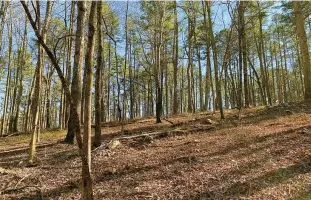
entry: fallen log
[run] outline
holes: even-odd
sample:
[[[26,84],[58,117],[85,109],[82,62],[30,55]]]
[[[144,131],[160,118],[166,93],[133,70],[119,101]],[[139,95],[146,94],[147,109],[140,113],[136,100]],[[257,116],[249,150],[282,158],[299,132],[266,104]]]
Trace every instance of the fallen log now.
[[[136,135],[129,136],[116,138],[113,140],[120,140],[118,141],[127,140],[140,138],[147,137],[152,137],[153,139],[162,138],[170,136],[178,136],[187,134],[195,132],[206,131],[213,130],[217,128],[215,126],[203,125],[197,125],[195,126],[191,126],[189,130],[189,128],[185,129],[179,129],[181,128],[169,130],[163,131],[159,131],[155,132],[147,133]]]
[[[94,152],[100,149],[110,149],[112,148],[108,146],[112,144],[116,142],[118,147],[123,142],[130,140],[145,142],[151,143],[150,142],[155,139],[159,139],[169,137],[187,135],[193,133],[205,131],[215,130],[216,128],[215,126],[209,125],[199,124],[195,124],[197,125],[189,125],[186,127],[167,130],[162,131],[150,132],[139,134],[128,136],[122,136],[113,138],[111,141],[98,147],[91,152]],[[169,127],[173,128],[176,126],[171,126]]]

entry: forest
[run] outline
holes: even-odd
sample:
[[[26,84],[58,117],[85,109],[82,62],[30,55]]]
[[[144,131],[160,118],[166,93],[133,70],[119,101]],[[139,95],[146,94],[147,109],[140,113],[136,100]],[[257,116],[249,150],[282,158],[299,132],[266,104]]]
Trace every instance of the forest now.
[[[311,126],[310,122],[311,104],[311,71],[310,52],[311,30],[311,2],[307,1],[99,1],[23,1],[0,1],[0,199],[240,199],[311,199]]]

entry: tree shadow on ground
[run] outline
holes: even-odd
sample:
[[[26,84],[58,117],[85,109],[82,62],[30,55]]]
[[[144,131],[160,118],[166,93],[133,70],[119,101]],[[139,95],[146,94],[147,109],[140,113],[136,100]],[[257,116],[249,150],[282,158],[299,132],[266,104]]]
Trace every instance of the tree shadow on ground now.
[[[233,184],[229,183],[228,187],[219,191],[218,188],[200,192],[189,196],[189,199],[195,200],[206,199],[235,199],[244,197],[248,197],[266,188],[271,187],[302,174],[311,173],[311,156],[305,156],[299,159],[301,160],[294,162],[298,164],[290,165],[284,168],[282,167],[272,171],[268,172],[263,175],[248,181],[238,181]],[[251,169],[258,168],[265,165],[265,164],[272,155],[276,160],[287,154],[288,151],[297,147],[299,137],[304,137],[305,142],[310,142],[310,136],[306,135],[304,136],[297,134],[297,131],[306,127],[300,127],[302,128],[293,129],[285,132],[287,135],[293,133],[292,137],[283,137],[283,134],[272,135],[281,138],[268,145],[262,147],[262,145],[255,151],[252,149],[242,153],[238,152],[237,154],[232,156],[236,159],[242,156],[246,156],[249,154],[257,154],[257,151],[263,151],[277,146],[280,148],[273,149],[260,160],[248,162],[236,170],[230,171],[222,176],[223,180],[229,180],[234,174],[239,175],[247,175]],[[232,151],[236,150],[233,144],[232,146],[228,147],[223,151],[213,154],[221,157]],[[311,191],[308,191],[292,199],[310,199],[311,195]],[[267,140],[273,136],[264,137],[259,141],[263,142]],[[219,186],[225,184],[225,182],[220,181]],[[285,141],[289,141],[292,140],[290,144]]]
[[[243,182],[239,181],[231,185],[220,193],[221,192],[213,190],[203,191],[189,196],[189,199],[194,200],[217,199],[234,199],[241,198],[245,197],[246,198],[264,189],[275,185],[283,182],[289,179],[302,174],[311,173],[311,158],[310,156],[304,159],[303,159],[297,164],[289,166],[285,168],[280,168],[276,170],[271,171],[263,175],[251,180]],[[310,197],[311,193],[310,192],[303,193],[295,199],[302,199],[305,197]]]
[[[112,180],[118,182],[121,188],[128,188],[135,187],[142,177],[135,176],[135,174],[147,173],[153,170],[157,170],[162,167],[169,165],[177,164],[181,169],[185,166],[192,164],[199,164],[202,160],[196,157],[204,157],[208,158],[219,157],[220,159],[216,161],[225,161],[220,158],[234,152],[237,152],[232,155],[237,158],[245,156],[249,154],[258,152],[280,144],[284,150],[286,140],[295,140],[300,137],[304,137],[296,133],[304,128],[309,128],[309,126],[296,128],[261,136],[242,141],[237,141],[229,145],[218,151],[193,157],[191,154],[183,157],[171,158],[168,160],[159,160],[157,164],[135,167],[137,166],[126,166],[114,172],[108,171],[104,171],[94,178],[94,183],[108,182]],[[213,199],[219,195],[223,195],[220,197],[228,197],[237,196],[239,197],[253,194],[261,190],[301,174],[309,173],[311,168],[310,157],[304,159],[303,158],[299,164],[289,166],[286,168],[281,168],[267,173],[250,181],[243,182],[239,182],[230,185],[224,190],[222,194],[215,190],[203,191],[188,197],[190,199]],[[43,193],[44,198],[57,198],[66,193],[69,193],[79,188],[79,179],[75,179],[67,182],[61,186],[47,191]],[[249,162],[235,170],[230,170],[227,175],[224,174],[223,178],[229,177],[229,174],[242,174],[249,173],[251,169],[258,167],[266,158],[261,158],[263,159],[253,162]],[[59,152],[48,158],[53,160],[66,157],[66,161],[78,157],[78,155],[73,155],[73,150],[63,152]],[[134,177],[133,181],[129,182],[121,180],[126,176],[130,176]],[[34,199],[38,198],[38,195],[26,196],[26,195],[20,199]],[[254,144],[259,145],[255,150],[249,147]],[[215,186],[219,188],[222,180]],[[54,165],[62,163],[50,162]],[[268,144],[264,144],[268,141],[274,141]],[[170,178],[169,176],[162,178]],[[302,196],[308,194],[302,194]]]
[[[271,171],[263,175],[249,181],[243,182],[239,182],[234,184],[230,187],[225,190],[224,194],[225,196],[229,196],[233,195],[236,196],[240,196],[251,195],[263,189],[276,184],[284,181],[300,174],[305,174],[311,172],[311,156],[301,160],[298,164],[292,165],[285,168],[280,168],[276,170]]]
[[[68,181],[61,186],[59,187],[54,188],[45,192],[38,193],[34,194],[27,194],[19,198],[21,200],[33,200],[52,199],[57,199],[63,195],[75,191],[73,190],[79,189],[80,185],[80,180],[78,179],[74,180],[72,180]],[[20,192],[22,192],[21,190]]]
[[[293,114],[297,114],[304,113],[309,114],[311,113],[311,109],[310,102],[300,102],[296,103],[292,103],[284,104],[280,104],[276,106],[268,107],[258,110],[257,111],[250,114],[246,115],[247,117],[246,118],[242,118],[241,124],[257,124],[261,122],[262,121],[272,120],[282,116],[289,116]]]
[[[109,170],[104,171],[94,178],[94,183],[113,181],[118,181],[120,188],[127,188],[127,189],[136,187],[139,182],[144,179],[144,177],[140,177],[134,174],[142,174],[154,170],[159,170],[159,168],[164,168],[169,165],[179,165],[180,169],[191,164],[200,164],[201,160],[196,157],[188,155],[190,156],[177,157],[166,161],[159,160],[157,164],[138,167],[136,166],[126,166],[114,172],[108,171]],[[250,181],[244,182],[238,182],[226,188],[221,197],[243,196],[252,194],[272,185],[293,177],[299,174],[310,172],[311,164],[309,168],[310,158],[302,159],[300,163],[286,168],[282,168],[269,172],[266,174]],[[253,169],[262,166],[267,158],[260,158],[259,160],[248,162],[236,169],[230,170],[227,174],[223,174],[222,179],[215,183],[220,187],[222,180],[228,178],[234,174],[247,174]],[[63,193],[69,193],[78,188],[79,186],[79,179],[67,182],[62,186],[43,193],[43,197],[54,198],[58,197]],[[267,136],[263,136],[257,139],[258,140],[249,141],[249,145],[252,143],[263,143],[273,137],[278,137],[285,140],[289,139],[283,136],[297,131],[302,128],[297,128],[284,132],[282,134],[274,134]],[[210,158],[214,156],[224,156],[234,151],[238,151],[235,156],[239,156],[240,147],[234,144],[228,148],[227,146],[225,150],[211,154],[205,155]],[[219,192],[211,190],[212,191],[205,191],[189,197],[191,199],[214,199]],[[281,143],[282,145],[282,140],[275,140],[274,142],[257,150],[259,151]],[[128,175],[136,178],[132,181],[121,181]],[[249,152],[244,152],[240,156],[247,155],[247,153],[255,153],[250,148]],[[163,176],[164,179],[169,179],[171,176]],[[249,146],[244,146],[246,150]],[[249,186],[251,182],[251,189]],[[35,199],[36,195],[33,196]]]
[[[283,142],[290,138],[285,138],[290,136],[293,140],[294,139],[302,136],[296,133],[302,130],[305,128],[310,128],[311,126],[304,126],[299,128],[291,129],[266,135],[260,136],[255,137],[247,140],[242,141],[238,141],[230,145],[226,146],[219,151],[216,151],[206,155],[206,157],[220,157],[231,152],[240,150],[244,149],[248,149],[251,145],[261,143],[263,144],[269,140],[274,139],[279,139],[275,142]],[[251,153],[246,151],[244,154]],[[276,145],[277,143],[275,144],[270,144],[272,145]],[[295,133],[295,135],[291,134]],[[249,150],[252,151],[254,150]]]

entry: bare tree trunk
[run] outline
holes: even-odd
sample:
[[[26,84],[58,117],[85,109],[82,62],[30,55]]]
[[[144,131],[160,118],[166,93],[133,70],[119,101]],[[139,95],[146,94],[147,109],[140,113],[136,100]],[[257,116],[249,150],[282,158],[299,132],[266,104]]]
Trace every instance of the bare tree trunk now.
[[[304,18],[302,14],[302,11],[301,2],[295,1],[293,1],[294,12],[295,18],[296,31],[298,38],[299,45],[301,53],[302,61],[303,65],[304,81],[305,88],[304,99],[307,100],[311,100],[311,68],[308,43],[304,23]]]
[[[175,0],[174,5],[174,42],[173,47],[174,45],[173,52],[173,113],[174,115],[178,113],[178,101],[177,86],[178,82],[177,84],[178,63],[178,18],[177,5],[177,1]]]
[[[82,176],[86,178],[91,171],[91,113],[92,115],[91,108],[92,97],[93,67],[93,61],[95,41],[95,37],[94,37],[96,29],[95,30],[96,12],[96,8],[97,2],[92,2],[89,18],[88,30],[87,51],[85,61],[85,81],[84,79],[85,88],[84,114],[83,138],[83,151],[88,161],[82,165]],[[93,199],[92,186],[92,182],[86,181],[84,187],[83,186],[82,198],[88,200]]]
[[[193,15],[192,17],[193,13],[190,11],[189,10],[188,17],[188,60],[187,75],[187,79],[188,87],[187,85],[188,97],[188,103],[187,112],[192,113],[194,110],[193,104],[193,100],[194,96],[192,96],[193,92],[192,93],[193,85],[193,79],[192,75],[193,65],[192,56],[193,56],[192,52],[193,46],[192,48],[193,28]],[[192,6],[191,9],[193,9]]]
[[[166,59],[166,51],[167,50],[163,51],[163,55],[164,53],[163,57],[164,57],[163,61],[163,65],[165,68],[165,103],[166,101],[165,106],[165,115],[168,116],[169,112],[169,101],[168,97],[169,99],[168,95],[169,93],[168,89],[169,85],[168,76],[169,76],[168,73],[168,65],[166,61],[167,57]],[[165,48],[167,49],[167,47],[165,44]]]
[[[32,102],[31,101],[33,93],[34,88],[35,76],[35,72],[34,74],[31,82],[31,86],[28,93],[27,109],[27,111],[26,112],[24,130],[25,132],[29,131],[30,114],[30,110]]]
[[[243,94],[242,91],[242,80],[243,62],[242,45],[243,36],[242,30],[243,32],[243,15],[244,17],[243,8],[243,2],[241,1],[239,2],[238,15],[238,39],[239,53],[238,60],[239,58],[238,79],[238,105],[239,111],[241,110],[243,106],[242,99]]]
[[[249,92],[248,74],[247,59],[247,42],[245,30],[245,22],[244,18],[245,6],[246,2],[242,1],[240,2],[241,10],[241,37],[242,41],[241,43],[243,59],[243,70],[244,88],[244,97],[245,101],[244,103],[245,107],[249,107],[250,106],[249,97],[250,99]]]
[[[163,80],[163,72],[162,63],[164,62],[161,62],[163,58],[161,56],[161,52],[163,48],[163,33],[164,19],[166,11],[166,2],[158,2],[157,6],[161,7],[159,23],[159,30],[157,30],[155,34],[156,44],[154,50],[155,48],[155,56],[156,54],[155,61],[154,69],[155,75],[155,79],[156,99],[156,121],[157,123],[161,123],[162,104]]]
[[[8,55],[8,63],[7,72],[6,87],[4,100],[3,111],[2,115],[1,128],[0,135],[2,135],[4,134],[5,128],[7,125],[7,116],[6,118],[7,113],[7,109],[9,97],[10,82],[11,64],[12,45],[12,44],[12,21],[10,25],[8,25],[9,44]]]
[[[21,100],[23,89],[23,84],[24,74],[23,72],[24,66],[26,63],[26,53],[27,35],[27,18],[26,16],[24,31],[22,49],[22,61],[20,66],[20,74],[19,81],[18,94],[16,102],[16,109],[14,117],[13,130],[13,132],[18,132],[18,128],[19,116]]]
[[[224,115],[222,103],[221,85],[221,84],[219,80],[218,63],[217,59],[217,55],[216,46],[213,33],[211,17],[210,5],[208,5],[212,2],[207,2],[206,6],[207,6],[208,17],[210,26],[209,29],[209,31],[211,39],[211,43],[213,50],[213,56],[215,75],[216,89],[218,105],[220,110],[221,118],[222,119],[226,118],[224,116]]]
[[[134,58],[134,63],[132,67],[132,43],[130,42],[129,55],[130,61],[129,60],[130,65],[129,70],[129,83],[130,87],[129,85],[130,95],[130,119],[133,119],[135,115],[134,110],[134,100],[135,96],[133,95],[135,95],[134,90],[135,87],[133,85],[133,78],[134,80],[133,73],[133,69],[131,68],[134,68],[134,73],[135,71],[135,49],[133,46]],[[135,77],[135,74],[134,75]]]
[[[38,51],[38,60],[37,64],[35,81],[34,90],[34,94],[32,102],[31,111],[32,109],[32,128],[33,126],[32,134],[32,138],[30,144],[29,160],[28,161],[30,165],[34,165],[34,160],[36,148],[36,142],[39,137],[40,132],[39,121],[39,112],[40,98],[40,94],[42,79],[43,56],[43,51],[42,47],[39,41],[38,46],[39,44]],[[49,25],[53,2],[47,2],[46,13],[44,24],[42,29],[41,31],[40,18],[40,4],[41,3],[37,2],[37,18],[38,30],[42,37],[44,43],[46,39],[46,33],[48,26]]]
[[[129,2],[127,1],[126,9],[125,20],[125,47],[124,66],[123,83],[123,94],[122,111],[122,123],[121,130],[122,134],[124,130],[124,126],[126,115],[126,103],[127,105],[126,98],[127,100],[126,93],[126,82],[125,78],[127,69],[128,53],[128,24],[127,26],[128,20],[128,4]]]
[[[108,65],[107,82],[107,103],[106,101],[107,105],[106,104],[107,108],[107,121],[110,121],[111,117],[110,108],[110,86],[111,88],[110,79],[110,73],[109,73],[111,69],[111,44],[109,41],[108,48]]]
[[[88,166],[88,161],[87,156],[84,151],[83,148],[83,144],[81,135],[80,118],[78,109],[79,109],[75,104],[73,99],[68,85],[61,69],[59,65],[55,56],[49,48],[45,43],[42,36],[41,35],[37,28],[35,21],[34,21],[26,4],[25,1],[21,1],[21,3],[33,28],[39,43],[41,44],[51,61],[51,62],[55,68],[64,89],[64,91],[70,103],[72,121],[73,123],[73,129],[76,134],[77,143],[79,148],[79,152],[82,162],[83,169],[82,178],[83,186],[82,195],[83,199],[93,199],[93,195],[91,190],[90,189],[92,186],[92,181],[90,172]]]
[[[97,60],[95,86],[95,133],[93,145],[97,147],[101,145],[101,110],[101,101],[100,103],[101,95],[101,91],[100,85],[102,78],[102,64],[103,66],[102,57],[103,52],[102,39],[102,2],[99,1],[97,7],[97,41],[98,45]]]
[[[42,67],[42,49],[38,42],[38,52],[37,65],[35,73],[36,74],[35,76],[34,93],[32,97],[32,103],[31,107],[32,117],[31,116],[32,122],[32,135],[30,144],[29,157],[28,161],[29,165],[33,165],[34,164],[34,160],[36,149],[36,145],[38,132],[39,128],[38,129],[39,113],[38,114],[39,106],[39,102],[41,85]],[[40,17],[40,4],[41,3],[37,2],[37,9],[36,7],[37,13],[37,17],[38,31],[41,32]]]
[[[120,89],[119,74],[119,67],[118,63],[117,48],[117,44],[118,43],[114,42],[115,50],[115,61],[116,65],[117,85],[117,117],[118,121],[121,121],[121,112],[120,97],[121,87]]]
[[[0,54],[2,50],[2,40],[4,28],[6,21],[6,19],[7,9],[10,3],[9,1],[2,1],[1,4],[0,10],[1,16],[0,14],[1,19],[0,26]]]
[[[212,84],[211,68],[210,53],[210,38],[209,31],[205,31],[206,45],[206,69],[205,92],[205,104],[204,109],[206,112],[207,108],[208,110],[209,104],[210,87]],[[204,26],[206,30],[209,30],[209,22],[207,18],[207,9],[205,5],[207,3],[204,1],[202,1],[203,12],[204,22]]]
[[[50,112],[51,98],[51,84],[49,79],[46,83],[46,88],[47,86],[46,91],[46,128],[49,129],[51,128],[51,120],[50,122],[51,116]]]
[[[66,66],[67,70],[66,75],[67,82],[70,83],[72,72],[72,51],[73,38],[71,36],[68,40],[68,46],[67,61]],[[76,2],[72,1],[71,4],[70,22],[69,34],[73,34],[74,30],[74,24],[75,10]],[[66,105],[65,122],[65,127],[68,128],[68,126],[70,115],[70,103],[68,100],[68,98],[66,98]]]
[[[250,60],[249,56],[248,58],[249,62],[251,69],[252,67],[253,72],[256,77],[258,86],[259,87],[259,91],[261,96],[261,99],[264,99],[265,95],[264,97],[264,92],[262,86],[262,84],[261,84],[259,76],[255,68]]]
[[[76,30],[75,47],[75,51],[73,69],[73,74],[71,86],[71,92],[72,98],[76,107],[77,107],[78,111],[79,118],[80,118],[81,110],[80,111],[81,105],[82,81],[81,77],[82,75],[82,71],[84,47],[85,28],[86,18],[86,2],[84,1],[80,1],[76,3],[78,7],[77,26]],[[74,138],[75,134],[74,129],[74,123],[71,118],[72,117],[69,117],[68,126],[68,131],[66,137],[64,141],[67,143],[73,144],[74,142]],[[70,112],[70,116],[74,114]],[[71,108],[70,111],[74,111]]]
[[[201,111],[205,110],[202,108],[204,108],[203,101],[203,92],[202,77],[201,60],[200,44],[198,43],[196,35],[196,33],[194,30],[194,37],[196,53],[198,61],[199,73],[199,97],[200,111]],[[194,17],[194,26],[196,26],[196,21]]]

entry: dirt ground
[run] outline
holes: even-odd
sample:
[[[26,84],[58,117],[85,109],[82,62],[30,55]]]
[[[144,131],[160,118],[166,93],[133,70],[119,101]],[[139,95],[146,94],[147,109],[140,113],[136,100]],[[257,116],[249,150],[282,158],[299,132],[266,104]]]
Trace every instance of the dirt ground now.
[[[311,137],[310,116],[311,106],[307,103],[295,103],[269,107],[256,107],[243,110],[239,119],[237,110],[226,111],[226,120],[220,122],[218,114],[207,113],[187,114],[170,117],[161,124],[156,124],[154,119],[139,119],[132,123],[125,125],[125,134],[120,133],[121,126],[115,125],[109,127],[105,126],[102,131],[104,143],[102,147],[93,150],[92,159],[92,169],[95,199],[189,199],[193,200],[210,199],[311,199]],[[60,142],[65,133],[64,131],[56,131],[52,133],[43,133],[37,152],[38,166],[30,168],[26,167],[28,139],[28,135],[18,135],[0,139],[0,167],[11,171],[8,173],[0,173],[0,199],[80,199],[80,189],[81,165],[76,146],[64,144]],[[122,145],[112,150],[105,148],[110,141],[117,138],[156,132],[164,132],[169,133],[158,138],[148,136],[131,139],[120,139]],[[208,129],[201,130],[197,127],[212,127]]]

